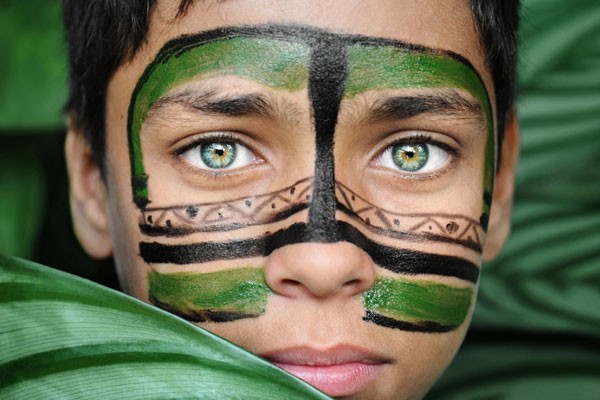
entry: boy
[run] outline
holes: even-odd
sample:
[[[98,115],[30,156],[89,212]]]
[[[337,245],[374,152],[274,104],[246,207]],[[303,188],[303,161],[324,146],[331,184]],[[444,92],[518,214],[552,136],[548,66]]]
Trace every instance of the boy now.
[[[235,342],[335,397],[379,399],[421,398],[450,362],[464,337],[474,304],[481,262],[495,257],[508,233],[518,138],[513,112],[516,15],[516,1],[494,5],[481,1],[361,1],[166,1],[84,5],[65,1],[65,16],[71,63],[70,127],[66,145],[75,231],[84,248],[95,257],[114,256],[123,290]]]

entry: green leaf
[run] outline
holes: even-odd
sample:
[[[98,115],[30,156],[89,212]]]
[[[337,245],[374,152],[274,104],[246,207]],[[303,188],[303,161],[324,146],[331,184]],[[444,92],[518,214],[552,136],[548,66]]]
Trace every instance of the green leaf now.
[[[4,253],[22,257],[31,257],[41,224],[44,196],[44,185],[40,153],[36,148],[36,143],[25,143],[20,140],[9,140],[5,137],[0,148],[0,222],[0,253]]]
[[[479,296],[472,324],[477,329],[505,329],[560,333],[574,333],[599,337],[600,315],[597,308],[600,303],[600,161],[600,26],[600,8],[597,0],[524,0],[522,12],[520,67],[521,94],[518,105],[522,136],[522,154],[517,175],[512,233],[500,256],[493,262],[483,266]]]
[[[40,129],[48,133],[54,133],[50,128],[64,125],[62,113],[62,108],[65,103],[67,94],[67,67],[66,50],[61,19],[60,1],[36,0],[21,1],[15,0],[4,0],[0,5],[0,52],[2,60],[0,64],[0,134],[12,129]]]
[[[515,336],[499,334],[490,338],[478,337],[468,347],[461,349],[455,361],[450,366],[443,379],[433,389],[425,399],[430,400],[527,400],[531,399],[560,400],[564,399],[583,400],[596,400],[600,391],[600,355],[597,344],[592,341],[578,340],[558,340],[548,341],[534,335]]]
[[[0,398],[7,400],[28,399],[329,399],[319,391],[263,360],[219,337],[135,299],[82,279],[23,260],[0,256],[0,390]]]

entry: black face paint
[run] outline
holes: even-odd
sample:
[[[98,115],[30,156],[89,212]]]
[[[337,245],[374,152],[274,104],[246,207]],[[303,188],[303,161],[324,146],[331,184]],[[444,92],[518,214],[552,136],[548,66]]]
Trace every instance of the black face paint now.
[[[334,136],[341,100],[368,91],[420,88],[460,88],[472,94],[482,106],[489,127],[493,126],[491,109],[483,83],[469,62],[457,54],[380,38],[338,34],[310,27],[268,25],[256,27],[232,27],[180,38],[168,43],[144,73],[133,94],[128,124],[134,202],[141,211],[140,228],[144,235],[158,237],[179,237],[206,232],[238,231],[238,239],[173,245],[155,242],[140,242],[140,254],[146,263],[188,264],[266,256],[286,245],[305,242],[350,242],[367,252],[377,265],[399,274],[412,275],[432,274],[445,277],[454,277],[474,284],[478,280],[479,268],[468,260],[454,256],[426,253],[383,244],[363,233],[415,242],[428,241],[456,244],[477,253],[481,252],[480,238],[487,225],[493,176],[493,128],[488,130],[483,212],[480,222],[465,216],[446,214],[401,214],[379,208],[369,203],[335,180],[334,159]],[[278,67],[271,70],[252,70],[263,61],[261,52],[238,47],[225,54],[215,51],[210,61],[218,76],[222,55],[231,57],[224,65],[228,75],[249,79],[273,88],[292,91],[303,89],[307,83],[315,132],[315,161],[312,187],[301,189],[303,180],[274,194],[240,198],[227,202],[156,208],[149,207],[148,180],[142,160],[140,130],[151,104],[183,81],[191,81],[201,75],[192,61],[175,80],[169,69],[185,58],[194,49],[219,43],[219,50],[241,40],[260,47],[260,38],[271,41],[263,50],[274,50]],[[381,314],[378,307],[368,310],[364,320],[386,327],[417,331],[440,332],[456,328],[455,324],[442,324],[431,321],[416,323],[401,318],[392,310],[394,318]],[[416,97],[413,106],[391,103],[379,110],[379,117],[405,118],[439,106]],[[309,214],[306,223],[296,223],[275,232],[249,238],[242,228],[281,222],[307,209]],[[194,321],[225,321],[258,316],[256,313],[203,309],[183,316]],[[219,103],[214,112],[238,115],[239,111],[257,104],[251,98],[232,104]],[[335,219],[337,210],[351,218],[353,224]],[[295,53],[309,49],[307,63]],[[299,72],[300,78],[284,74],[282,70]],[[257,63],[243,61],[249,53]],[[367,73],[352,74],[353,68]],[[275,59],[265,58],[267,67]],[[164,309],[171,307],[155,299]],[[370,56],[383,57],[379,63]],[[411,66],[406,70],[406,59]]]
[[[336,221],[335,217],[336,209],[334,157],[334,136],[340,104],[344,93],[344,83],[347,71],[347,63],[345,47],[341,41],[328,37],[323,37],[313,45],[309,74],[309,95],[312,105],[316,139],[316,150],[314,192],[309,211],[309,218],[304,240],[314,242],[334,242],[342,240],[336,228]]]
[[[147,208],[142,214],[140,228],[143,233],[149,236],[181,237],[200,232],[220,232],[238,230],[253,226],[266,226],[287,219],[308,208],[313,190],[313,178],[305,178],[283,189],[263,195],[248,197],[243,197],[216,203],[203,203],[160,208]],[[483,229],[474,219],[462,215],[429,213],[397,213],[383,209],[367,201],[340,182],[335,182],[335,209],[350,217],[364,228],[378,235],[413,242],[431,241],[459,245],[480,254]],[[341,240],[348,240],[337,229],[337,224],[334,219],[335,233]],[[310,237],[312,231],[308,227],[304,233]]]
[[[150,298],[151,303],[160,308],[173,314],[192,322],[198,323],[207,322],[229,322],[249,318],[257,318],[262,314],[252,314],[240,312],[207,310],[197,311],[185,311],[162,302],[155,298]]]
[[[464,215],[431,213],[399,213],[384,209],[366,200],[342,183],[336,182],[336,193],[337,209],[361,224],[365,228],[379,235],[410,241],[428,241],[455,244],[481,254],[481,240],[484,234],[484,229],[477,221]]]
[[[313,186],[313,178],[304,178],[291,185],[280,190],[262,195],[241,197],[230,200],[213,203],[200,203],[196,204],[157,208],[146,208],[142,213],[140,224],[140,231],[149,236],[157,236],[176,237],[189,235],[193,233],[202,232],[230,231],[258,225],[266,225],[284,220],[308,208]]]
[[[285,229],[257,238],[219,242],[207,242],[178,245],[167,245],[155,242],[140,242],[140,254],[146,263],[155,263],[188,264],[256,257],[267,256],[277,249],[287,245],[301,243],[307,234],[307,225],[303,223],[296,223]],[[454,277],[474,283],[478,281],[479,269],[475,264],[458,257],[426,253],[383,245],[370,239],[352,225],[342,221],[336,221],[336,230],[343,240],[354,244],[368,253],[376,264],[393,272],[410,275],[425,274],[432,274],[450,277]]]
[[[418,324],[399,320],[381,315],[377,313],[369,311],[368,310],[363,318],[364,321],[371,322],[384,327],[408,331],[417,332],[440,333],[449,332],[455,329],[456,326],[438,324],[434,322],[422,322]]]

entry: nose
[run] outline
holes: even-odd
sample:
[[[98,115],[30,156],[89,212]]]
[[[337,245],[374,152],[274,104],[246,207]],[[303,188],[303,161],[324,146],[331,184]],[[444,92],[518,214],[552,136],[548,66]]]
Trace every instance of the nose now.
[[[349,242],[336,242],[334,243],[302,243],[284,246],[273,252],[267,259],[265,265],[265,275],[267,283],[275,293],[288,297],[303,297],[324,298],[336,296],[351,296],[359,294],[371,287],[375,279],[375,269],[371,257],[361,249]]]

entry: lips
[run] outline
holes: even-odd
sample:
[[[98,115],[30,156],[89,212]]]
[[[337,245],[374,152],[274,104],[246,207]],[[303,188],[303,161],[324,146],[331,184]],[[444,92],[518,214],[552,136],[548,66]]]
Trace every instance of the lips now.
[[[356,347],[347,345],[340,345],[324,350],[317,350],[310,347],[295,347],[263,354],[262,357],[331,396],[346,396],[358,393],[375,380],[389,361],[380,356]]]

